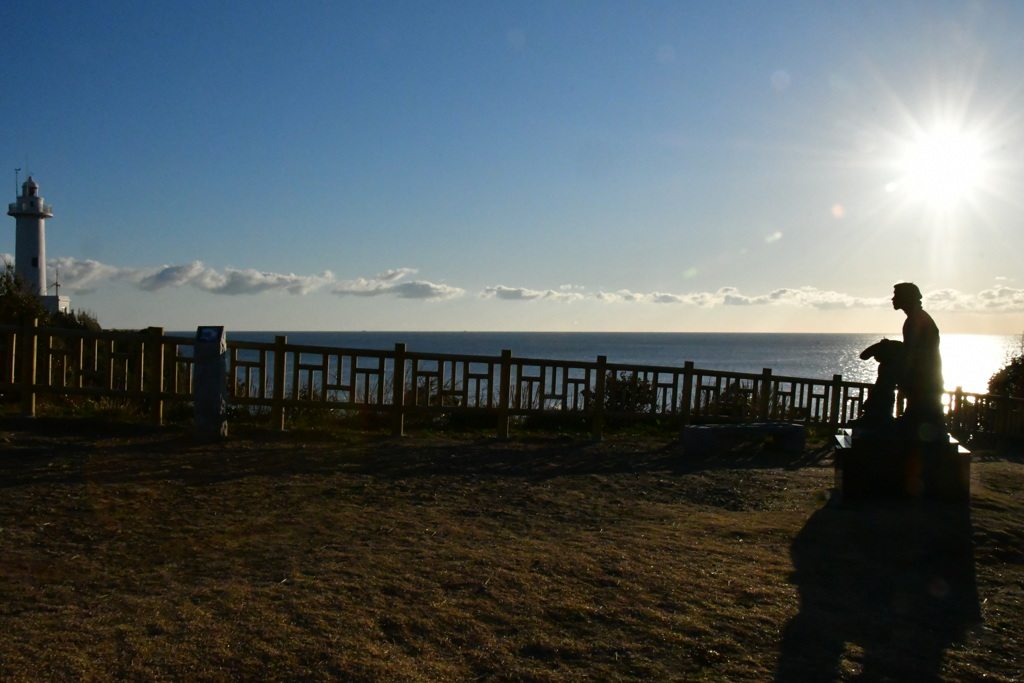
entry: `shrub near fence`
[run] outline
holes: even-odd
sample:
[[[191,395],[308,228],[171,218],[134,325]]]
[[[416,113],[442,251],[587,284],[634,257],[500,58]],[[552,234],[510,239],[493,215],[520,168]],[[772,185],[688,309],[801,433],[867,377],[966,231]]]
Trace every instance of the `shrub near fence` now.
[[[573,419],[588,425],[593,437],[600,438],[607,424],[639,420],[656,420],[678,425],[713,422],[778,421],[821,424],[836,428],[857,417],[872,385],[844,381],[839,374],[828,380],[777,376],[768,368],[757,374],[699,369],[690,361],[679,367],[613,364],[602,356],[593,362],[518,358],[508,349],[494,356],[415,352],[398,343],[392,350],[353,349],[289,344],[283,335],[271,343],[228,341],[228,403],[234,409],[267,416],[273,428],[283,429],[288,415],[298,412],[375,414],[389,421],[393,433],[403,434],[406,417],[474,416],[491,422],[503,438],[508,436],[511,425],[539,416]],[[162,424],[166,402],[191,402],[194,338],[165,335],[160,327],[136,332],[41,328],[34,324],[22,326],[0,325],[0,399],[9,404],[17,402],[22,413],[35,416],[37,397],[73,397],[132,402],[156,424]],[[962,440],[981,434],[1018,437],[1024,434],[1024,400],[958,391],[946,393],[946,412],[951,431]]]

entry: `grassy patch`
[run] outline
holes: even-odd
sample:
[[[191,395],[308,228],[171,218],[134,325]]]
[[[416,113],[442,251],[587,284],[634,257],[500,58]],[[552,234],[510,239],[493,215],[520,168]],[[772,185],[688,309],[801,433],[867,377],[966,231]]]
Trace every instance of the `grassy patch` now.
[[[690,457],[672,439],[635,435],[593,443],[580,438],[529,436],[506,442],[473,435],[394,438],[358,431],[330,434],[237,433],[224,443],[198,444],[182,431],[39,421],[0,423],[0,528],[5,550],[0,557],[0,677],[6,680],[474,680],[771,680],[781,665],[798,680],[827,670],[840,680],[877,670],[917,675],[935,668],[945,681],[1014,680],[1020,670],[1019,633],[1024,620],[1024,465],[1015,457],[978,458],[970,517],[904,505],[847,511],[825,505],[833,478],[827,451],[815,450],[796,460],[748,445],[711,457]],[[932,543],[940,531],[949,555]]]

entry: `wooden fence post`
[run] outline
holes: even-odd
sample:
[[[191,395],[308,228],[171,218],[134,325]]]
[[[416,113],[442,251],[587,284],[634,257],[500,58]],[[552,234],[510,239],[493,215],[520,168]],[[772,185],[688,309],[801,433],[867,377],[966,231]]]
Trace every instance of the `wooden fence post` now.
[[[53,338],[51,334],[36,329],[36,343],[35,345],[37,356],[36,360],[35,385],[37,396],[41,389],[43,394],[52,385],[53,365],[53,356],[52,352]]]
[[[510,415],[512,350],[502,350],[499,369],[499,387],[498,424],[497,429],[499,439],[509,439]]]
[[[393,388],[392,403],[392,436],[404,436],[404,407],[406,390],[405,377],[406,351],[406,343],[395,343],[392,379]]]
[[[163,424],[163,412],[164,404],[162,394],[164,387],[164,362],[163,339],[164,329],[160,327],[149,327],[148,331],[151,338],[146,344],[147,351],[146,358],[148,362],[150,382],[149,390],[150,396],[150,418],[153,423],[158,426]]]
[[[592,430],[592,439],[596,441],[602,440],[605,414],[606,372],[607,356],[597,356],[597,362],[594,395]]]
[[[178,364],[176,356],[177,348],[177,343],[169,343],[165,340],[161,340],[160,349],[162,359],[161,363],[165,374],[163,385],[164,391],[170,394],[175,394],[179,391]]]
[[[21,410],[25,416],[36,417],[36,401],[35,386],[37,359],[37,337],[38,319],[34,319],[22,327],[22,370],[21,383],[22,387],[21,400]]]
[[[272,391],[272,408],[271,419],[272,427],[280,431],[284,431],[286,413],[284,404],[285,398],[286,376],[286,351],[287,337],[279,334],[275,337],[274,360],[274,371]]]
[[[964,401],[963,390],[961,386],[957,386],[953,396],[950,408],[950,423],[949,427],[959,439],[963,433],[964,427]]]
[[[680,409],[682,420],[682,424],[685,425],[689,423],[692,409],[693,393],[693,385],[694,365],[693,361],[687,361],[684,363],[682,395]]]
[[[841,418],[842,394],[842,376],[838,374],[834,374],[832,379],[829,414],[829,424],[832,429],[836,429],[842,421]]]
[[[761,421],[767,421],[769,416],[772,382],[772,370],[769,368],[763,368],[762,375],[760,382],[760,392],[758,396],[759,401],[758,410],[758,419]]]
[[[1004,438],[1009,434],[1010,399],[1009,395],[998,395],[997,424],[997,433]]]

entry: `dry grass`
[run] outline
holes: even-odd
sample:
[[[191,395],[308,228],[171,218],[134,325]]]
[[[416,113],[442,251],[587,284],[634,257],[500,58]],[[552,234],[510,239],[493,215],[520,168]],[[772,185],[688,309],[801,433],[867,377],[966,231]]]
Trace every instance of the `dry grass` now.
[[[971,514],[919,506],[878,506],[851,511],[826,505],[832,474],[826,450],[811,450],[799,461],[744,445],[715,457],[697,458],[667,439],[612,439],[598,444],[545,437],[503,442],[472,436],[391,438],[353,433],[338,436],[250,434],[212,445],[193,442],[185,433],[41,421],[0,423],[0,678],[7,680],[286,680],[445,681],[702,680],[715,681],[916,679],[1012,681],[1024,668],[1019,648],[1024,614],[1024,465],[1015,457],[985,457],[976,462]]]

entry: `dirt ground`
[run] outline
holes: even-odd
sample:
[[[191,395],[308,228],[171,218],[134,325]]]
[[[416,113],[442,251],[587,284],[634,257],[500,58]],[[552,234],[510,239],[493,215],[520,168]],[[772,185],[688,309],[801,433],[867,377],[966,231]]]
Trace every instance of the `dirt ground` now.
[[[911,502],[843,508],[830,501],[833,473],[827,444],[811,444],[801,456],[771,453],[755,443],[733,444],[712,455],[691,455],[672,437],[612,437],[598,443],[566,437],[524,436],[505,441],[469,434],[392,437],[354,431],[333,434],[242,431],[217,444],[195,441],[187,431],[83,421],[0,419],[0,679],[18,681],[87,680],[192,681],[275,680],[432,681],[497,680],[534,681],[630,680],[733,681],[874,680],[1016,681],[1024,671],[1024,463],[1017,453],[975,452],[970,509]]]

